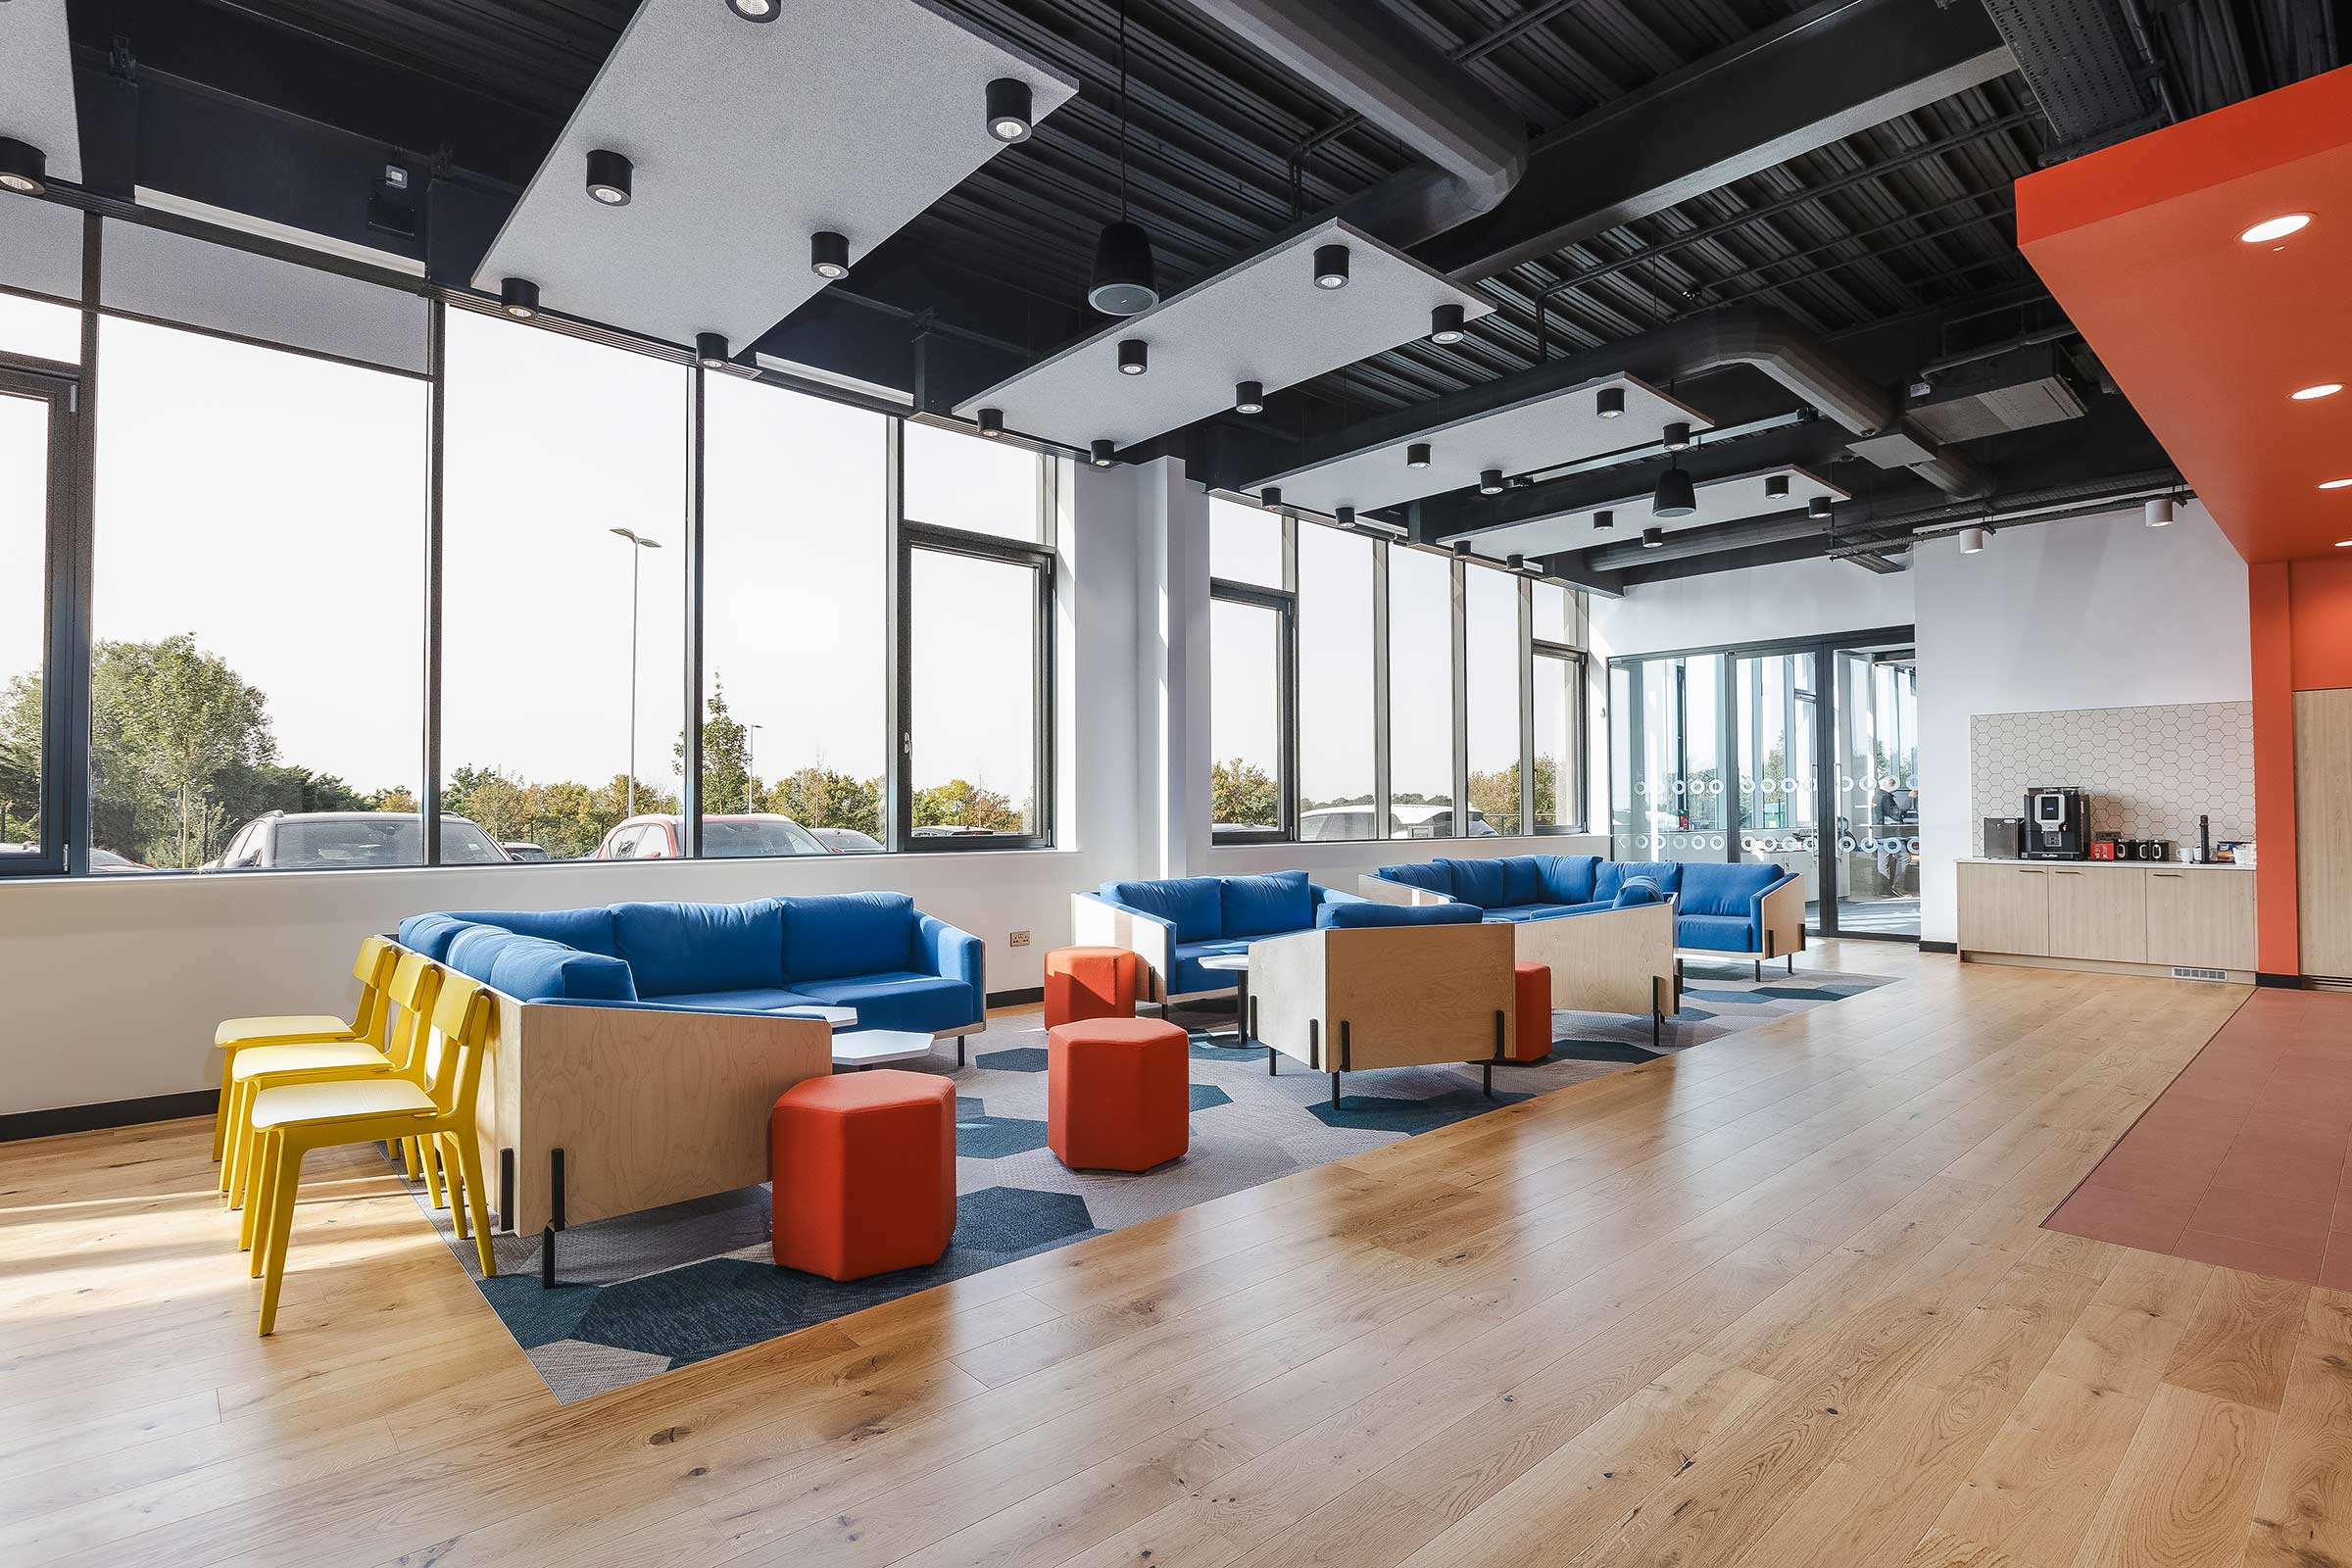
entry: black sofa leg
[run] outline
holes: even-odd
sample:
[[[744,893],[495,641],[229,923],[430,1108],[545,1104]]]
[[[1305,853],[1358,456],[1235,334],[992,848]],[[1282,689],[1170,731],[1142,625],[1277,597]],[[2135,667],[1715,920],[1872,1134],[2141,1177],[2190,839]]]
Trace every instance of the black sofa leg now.
[[[1792,977],[1793,973],[1793,952],[1789,955],[1786,956],[1786,972]]]
[[[1267,1049],[1267,1061],[1269,1077],[1278,1076],[1278,1054],[1275,1049],[1269,1045]]]
[[[1482,1063],[1482,1085],[1485,1098],[1491,1100],[1494,1098],[1493,1085],[1492,1062]]]
[[[1334,1071],[1331,1075],[1331,1105],[1335,1111],[1340,1108],[1341,1099],[1341,1075]]]
[[[966,1066],[966,1037],[959,1035],[956,1039],[958,1067]]]
[[[542,1231],[542,1251],[540,1263],[540,1282],[543,1289],[552,1289],[556,1284],[556,1236],[565,1224],[564,1151],[560,1147],[550,1149],[550,1190],[551,1219]]]
[[[1753,980],[1760,983],[1761,977],[1761,959],[1753,961]]]

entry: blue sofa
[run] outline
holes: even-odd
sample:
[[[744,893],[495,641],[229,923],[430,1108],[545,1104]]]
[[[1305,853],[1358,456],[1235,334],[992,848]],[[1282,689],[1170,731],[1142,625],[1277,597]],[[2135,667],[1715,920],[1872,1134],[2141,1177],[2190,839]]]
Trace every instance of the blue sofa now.
[[[981,1029],[985,1015],[984,955],[980,940],[917,909],[904,893],[767,898],[743,904],[638,903],[556,911],[475,911],[425,913],[400,922],[400,943],[518,1000],[775,1014],[815,1005],[850,1005],[858,1011],[857,1027],[949,1035]]]
[[[1201,967],[1201,958],[1246,952],[1251,941],[1329,925],[1332,911],[1362,899],[1311,883],[1303,870],[1255,875],[1104,881],[1096,893],[1073,895],[1073,939],[1082,944],[1127,947],[1139,954],[1147,971],[1144,1000],[1164,1002],[1170,997],[1235,989],[1235,973]]]

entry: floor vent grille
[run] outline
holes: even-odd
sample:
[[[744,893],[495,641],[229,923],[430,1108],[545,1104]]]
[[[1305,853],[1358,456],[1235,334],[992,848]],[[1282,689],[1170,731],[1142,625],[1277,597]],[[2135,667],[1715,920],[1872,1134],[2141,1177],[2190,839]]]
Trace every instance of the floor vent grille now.
[[[2228,980],[2227,972],[2221,969],[2183,966],[2173,966],[2172,973],[2174,978],[2179,979],[2219,982]]]
[[[2311,988],[2333,991],[2352,991],[2352,978],[2324,976],[2307,976],[2304,983]]]

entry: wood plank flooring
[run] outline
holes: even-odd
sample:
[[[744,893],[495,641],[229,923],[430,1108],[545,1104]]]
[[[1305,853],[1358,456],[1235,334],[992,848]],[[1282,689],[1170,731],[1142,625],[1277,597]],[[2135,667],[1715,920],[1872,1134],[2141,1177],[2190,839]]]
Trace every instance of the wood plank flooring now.
[[[1182,1568],[1670,1563],[1686,1568],[1881,1564],[1927,1568],[2352,1564],[2352,1297],[2045,1231],[2038,1225],[2243,999],[2242,989],[2126,977],[1971,966],[1886,945],[1817,946],[1809,963],[1899,976],[1900,982],[1653,1063],[562,1408],[413,1207],[367,1158],[323,1166],[305,1192],[276,1336],[255,1336],[256,1292],[215,1198],[205,1123],[0,1146],[0,1562],[139,1565],[772,1564]]]

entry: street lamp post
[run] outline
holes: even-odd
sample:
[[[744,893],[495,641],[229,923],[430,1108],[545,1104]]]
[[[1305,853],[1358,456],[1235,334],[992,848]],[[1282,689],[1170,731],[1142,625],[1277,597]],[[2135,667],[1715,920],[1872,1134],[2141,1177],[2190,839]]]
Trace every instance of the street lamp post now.
[[[626,801],[625,815],[636,815],[634,802],[639,645],[639,590],[641,551],[662,548],[658,540],[641,536],[629,528],[615,526],[609,531],[626,540],[631,547],[631,622]]]
[[[747,757],[747,785],[746,813],[754,813],[758,811],[756,776],[756,744],[757,734],[763,726],[757,723],[745,724]]]

